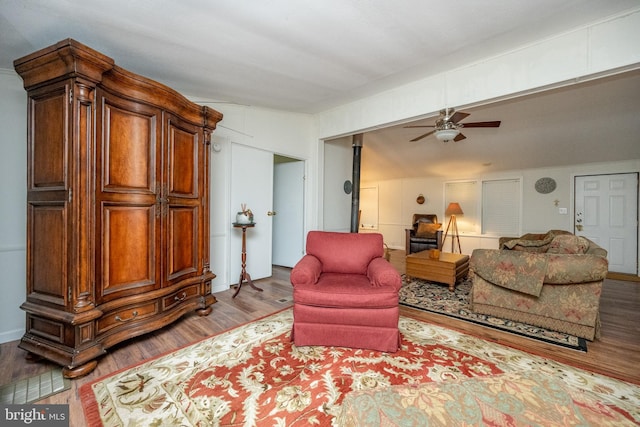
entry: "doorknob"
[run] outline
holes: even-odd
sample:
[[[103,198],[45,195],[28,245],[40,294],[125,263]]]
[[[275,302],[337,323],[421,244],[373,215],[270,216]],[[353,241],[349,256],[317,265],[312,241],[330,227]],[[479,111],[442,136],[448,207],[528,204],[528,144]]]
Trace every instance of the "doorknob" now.
[[[583,230],[582,217],[582,212],[578,212],[576,215],[576,224],[575,226],[578,231],[582,231]]]
[[[275,216],[277,213],[274,211],[268,211],[267,214],[269,216]]]

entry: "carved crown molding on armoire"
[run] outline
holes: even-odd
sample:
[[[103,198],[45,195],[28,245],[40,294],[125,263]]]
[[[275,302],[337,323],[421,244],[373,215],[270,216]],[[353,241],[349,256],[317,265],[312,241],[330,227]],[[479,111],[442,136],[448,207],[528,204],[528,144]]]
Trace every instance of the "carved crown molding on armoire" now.
[[[72,39],[68,39],[14,61],[15,69],[23,79],[28,98],[27,259],[27,299],[21,307],[26,313],[26,331],[19,346],[33,356],[43,357],[62,365],[65,377],[74,378],[91,372],[108,348],[124,340],[161,328],[193,310],[207,316],[216,300],[211,293],[211,282],[215,275],[210,271],[209,248],[209,148],[211,133],[222,118],[222,114],[205,106],[197,105],[166,86],[118,67],[112,59]]]

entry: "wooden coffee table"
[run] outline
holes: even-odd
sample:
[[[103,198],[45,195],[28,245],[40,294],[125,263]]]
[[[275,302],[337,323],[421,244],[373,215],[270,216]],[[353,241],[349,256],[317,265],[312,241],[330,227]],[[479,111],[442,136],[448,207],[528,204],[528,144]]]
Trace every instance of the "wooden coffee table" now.
[[[449,285],[449,290],[454,292],[456,282],[466,277],[468,273],[469,265],[469,256],[467,255],[441,252],[438,260],[429,257],[429,250],[414,253],[406,256],[406,274],[409,278],[414,277],[441,283],[445,283]]]

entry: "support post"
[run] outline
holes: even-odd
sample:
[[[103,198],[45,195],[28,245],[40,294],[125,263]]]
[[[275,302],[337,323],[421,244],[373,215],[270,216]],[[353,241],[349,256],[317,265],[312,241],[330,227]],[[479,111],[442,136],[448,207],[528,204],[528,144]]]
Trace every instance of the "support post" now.
[[[352,196],[351,219],[350,233],[357,233],[359,228],[359,209],[360,187],[361,152],[363,144],[363,134],[354,134],[352,138],[353,154],[352,179]]]

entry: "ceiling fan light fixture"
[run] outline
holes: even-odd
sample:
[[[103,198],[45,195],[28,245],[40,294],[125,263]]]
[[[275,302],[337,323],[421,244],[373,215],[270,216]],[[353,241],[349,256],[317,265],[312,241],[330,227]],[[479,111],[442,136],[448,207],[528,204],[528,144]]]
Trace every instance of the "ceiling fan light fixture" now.
[[[460,132],[459,130],[454,128],[449,129],[435,130],[435,135],[437,139],[443,142],[447,142],[454,139]]]

